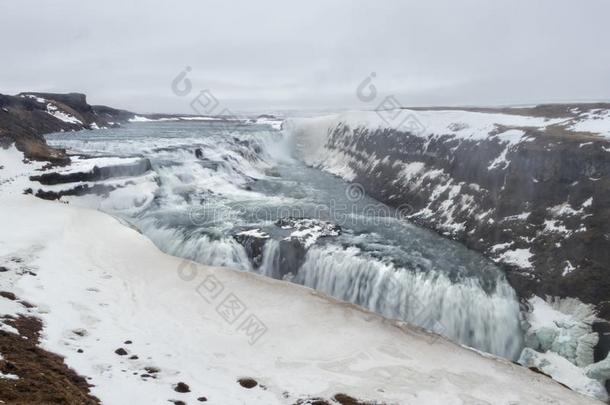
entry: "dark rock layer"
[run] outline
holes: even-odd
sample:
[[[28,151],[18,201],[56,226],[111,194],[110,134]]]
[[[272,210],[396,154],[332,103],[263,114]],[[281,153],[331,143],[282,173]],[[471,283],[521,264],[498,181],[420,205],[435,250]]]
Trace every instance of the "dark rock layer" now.
[[[34,176],[30,176],[30,180],[39,182],[44,185],[52,185],[79,182],[87,182],[100,181],[116,177],[129,177],[141,175],[152,169],[151,162],[147,159],[141,159],[136,162],[131,164],[113,165],[102,167],[95,166],[91,171],[85,172],[73,172],[64,174],[60,172],[55,172],[45,173],[41,175]]]

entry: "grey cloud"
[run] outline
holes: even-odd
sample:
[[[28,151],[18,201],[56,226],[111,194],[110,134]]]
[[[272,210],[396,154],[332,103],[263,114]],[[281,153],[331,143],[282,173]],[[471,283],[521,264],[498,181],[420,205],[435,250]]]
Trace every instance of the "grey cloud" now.
[[[459,1],[452,0],[416,1],[310,1],[304,2],[270,1],[141,1],[111,0],[103,2],[30,0],[17,2],[5,1],[0,7],[0,34],[3,57],[0,66],[0,92],[13,93],[25,90],[54,91],[81,91],[88,94],[91,101],[142,111],[189,112],[188,100],[171,94],[170,82],[186,65],[194,68],[189,76],[196,88],[208,88],[228,107],[235,110],[370,108],[355,97],[356,86],[371,72],[378,73],[374,83],[383,94],[395,94],[403,105],[524,104],[538,102],[604,100],[610,98],[610,52],[606,43],[610,30],[606,20],[610,12],[610,3],[604,0],[572,1],[565,0]]]

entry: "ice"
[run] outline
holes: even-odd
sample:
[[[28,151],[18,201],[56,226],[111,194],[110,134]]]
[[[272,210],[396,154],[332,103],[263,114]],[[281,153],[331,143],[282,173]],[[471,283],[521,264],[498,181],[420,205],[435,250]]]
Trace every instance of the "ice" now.
[[[598,334],[593,332],[592,324],[595,319],[595,313],[593,307],[571,298],[550,298],[546,300],[535,296],[528,300],[530,310],[525,314],[526,328],[526,344],[528,348],[524,349],[519,362],[529,367],[537,367],[561,382],[580,392],[595,396],[603,400],[607,395],[603,387],[603,382],[610,377],[610,360],[606,359],[594,364],[594,349],[598,342]],[[592,382],[588,379],[597,380]]]
[[[598,340],[597,334],[592,332],[592,323],[594,319],[594,313],[592,307],[581,303],[577,300],[571,299],[555,299],[548,302],[539,297],[534,296],[527,302],[532,310],[526,313],[526,320],[530,326],[526,334],[526,344],[533,349],[541,351],[551,350],[567,359],[579,367],[587,366],[593,362],[593,349]]]
[[[608,401],[608,395],[602,383],[585,375],[584,371],[557,354],[550,351],[544,353],[540,353],[528,348],[525,348],[518,362],[527,367],[534,367],[549,375],[554,379],[566,385],[574,390],[603,401]]]
[[[599,362],[589,365],[585,370],[586,375],[591,378],[596,379],[600,381],[605,381],[610,380],[610,354],[605,359]]]

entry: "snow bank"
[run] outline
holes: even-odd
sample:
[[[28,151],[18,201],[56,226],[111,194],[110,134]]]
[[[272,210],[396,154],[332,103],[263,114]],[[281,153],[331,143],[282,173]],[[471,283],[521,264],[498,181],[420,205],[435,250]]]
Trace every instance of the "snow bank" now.
[[[0,233],[0,264],[9,268],[0,279],[0,289],[10,291],[34,304],[35,308],[6,309],[36,315],[44,321],[42,346],[65,357],[67,364],[90,379],[93,394],[107,404],[164,404],[173,399],[195,404],[198,397],[205,396],[210,404],[291,404],[304,397],[330,397],[340,392],[363,399],[402,404],[476,403],[593,404],[598,402],[572,392],[551,380],[512,363],[466,349],[429,333],[322,296],[304,287],[230,269],[201,266],[161,253],[149,240],[106,214],[10,193],[0,192],[0,221],[5,231]],[[236,383],[242,377],[254,377],[260,385],[249,390]],[[176,383],[185,382],[191,389],[187,394],[173,391]],[[31,274],[16,270],[28,268]],[[13,179],[16,170],[8,169]]]

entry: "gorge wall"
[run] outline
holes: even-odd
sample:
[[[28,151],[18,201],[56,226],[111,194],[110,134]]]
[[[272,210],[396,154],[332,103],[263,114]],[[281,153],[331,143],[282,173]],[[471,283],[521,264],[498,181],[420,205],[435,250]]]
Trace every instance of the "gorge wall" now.
[[[510,282],[521,297],[528,297],[532,294],[579,298],[582,302],[595,304],[601,318],[610,318],[610,105],[562,105],[512,109],[437,109],[405,110],[404,126],[394,127],[376,112],[357,112],[319,118],[297,119],[290,121],[288,127],[297,142],[301,158],[306,162],[359,184],[373,197],[405,212],[412,221],[438,232],[484,254],[504,267]]]

